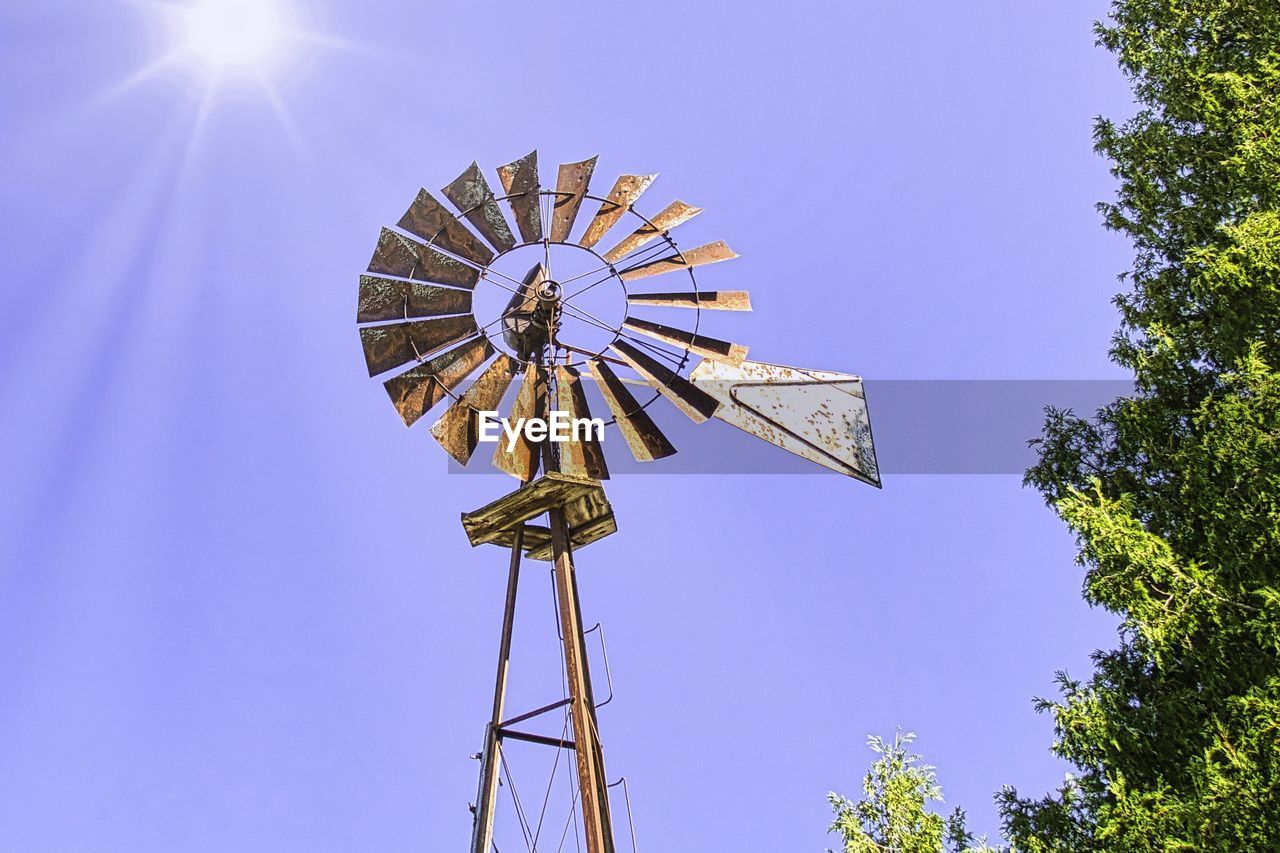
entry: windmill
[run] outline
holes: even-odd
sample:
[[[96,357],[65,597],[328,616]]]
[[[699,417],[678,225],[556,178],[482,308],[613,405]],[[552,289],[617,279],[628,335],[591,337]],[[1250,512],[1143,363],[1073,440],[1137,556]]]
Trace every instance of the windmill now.
[[[746,291],[701,291],[694,271],[737,256],[722,240],[681,249],[670,232],[703,211],[678,199],[647,217],[636,206],[657,175],[621,175],[604,197],[589,193],[597,158],[559,166],[554,189],[541,186],[536,151],[496,170],[504,194],[497,195],[475,162],[441,191],[454,210],[423,188],[393,228],[382,228],[366,274],[360,276],[357,323],[369,375],[380,379],[407,427],[448,400],[429,432],[459,465],[468,466],[481,443],[484,413],[495,412],[516,389],[506,420],[522,424],[564,413],[575,423],[591,421],[589,396],[603,400],[612,426],[637,462],[654,462],[677,452],[649,412],[663,398],[696,424],[717,418],[829,469],[880,486],[862,379],[856,376],[747,361],[747,347],[701,333],[703,311],[750,312]],[[472,853],[488,853],[493,847],[493,825],[504,741],[526,741],[574,753],[577,779],[576,800],[589,853],[613,853],[615,841],[574,563],[575,553],[618,529],[602,485],[609,475],[600,433],[584,430],[563,441],[525,431],[496,443],[491,464],[520,481],[520,487],[461,518],[471,545],[491,544],[510,550],[493,708],[485,731],[471,845]],[[566,685],[565,699],[526,713],[507,716],[506,689],[520,571],[524,559],[552,562]],[[572,739],[528,733],[519,724],[564,708],[572,724]],[[616,316],[602,319],[594,298],[612,292]],[[478,318],[480,297],[500,295],[500,307]],[[640,314],[683,315],[680,326],[635,315]]]

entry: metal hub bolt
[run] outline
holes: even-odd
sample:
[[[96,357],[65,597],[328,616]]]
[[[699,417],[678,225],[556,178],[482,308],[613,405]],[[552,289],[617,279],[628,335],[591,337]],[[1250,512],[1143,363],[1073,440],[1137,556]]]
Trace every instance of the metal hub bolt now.
[[[545,304],[551,304],[558,303],[562,297],[562,287],[558,282],[548,279],[541,282],[536,289],[536,294],[539,300]]]

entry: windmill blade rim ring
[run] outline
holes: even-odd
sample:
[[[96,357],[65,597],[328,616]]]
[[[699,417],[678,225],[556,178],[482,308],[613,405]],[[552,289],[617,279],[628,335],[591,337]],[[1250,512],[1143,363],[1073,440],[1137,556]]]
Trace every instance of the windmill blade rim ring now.
[[[494,258],[487,264],[479,267],[482,272],[486,271],[506,255],[527,247],[543,245],[558,245],[570,247],[591,253],[610,273],[610,277],[617,279],[625,300],[630,294],[627,283],[618,273],[617,264],[608,261],[593,247],[586,247],[570,239],[553,241],[548,235],[537,241],[518,241],[509,249],[495,252]],[[568,195],[580,195],[583,200],[605,203],[613,203],[610,198],[589,193],[574,194],[562,192],[550,187],[539,187],[536,191],[539,197],[553,198]],[[672,252],[671,256],[686,260],[683,251],[668,231],[659,231],[660,238]],[[579,350],[579,354],[586,356],[582,360],[569,362],[569,366],[582,366],[591,358],[606,356],[609,344],[605,344],[599,351],[592,351],[589,356]],[[525,190],[521,192],[495,195],[492,200],[509,203],[510,199],[526,196],[535,190]],[[656,229],[651,219],[628,204],[624,212],[634,215],[646,225]],[[689,275],[694,294],[702,292],[696,279],[695,266],[689,264],[685,268]],[[681,349],[680,365],[675,369],[683,371],[695,353],[687,349]],[[698,332],[704,308],[695,305],[693,334]],[[624,310],[622,321],[613,329],[616,341],[630,313],[629,304]],[[482,206],[478,204],[467,210],[459,213],[459,219],[464,221],[467,213]],[[511,354],[522,366],[532,363]],[[645,406],[662,395],[656,393]],[[570,304],[573,294],[566,298],[565,305]]]
[[[631,314],[629,301],[630,291],[625,280],[618,273],[618,264],[609,261],[594,247],[584,247],[566,235],[566,240],[551,240],[544,230],[543,240],[524,241],[518,237],[510,249],[498,249],[488,263],[480,264],[469,258],[463,257],[437,244],[436,240],[447,229],[444,225],[427,239],[405,232],[397,226],[386,226],[392,230],[418,242],[481,273],[480,282],[485,280],[484,274],[501,258],[519,249],[546,244],[568,246],[592,254],[619,284],[623,292],[624,302],[624,313],[619,324],[612,328],[615,337],[598,351],[577,350],[582,359],[567,362],[567,366],[582,367],[592,358],[606,358],[610,344],[624,337],[623,330]],[[536,192],[539,197],[557,198],[568,195],[580,195],[582,200],[617,205],[611,198],[587,192],[577,194],[561,192],[553,187],[540,187],[535,190],[526,190],[516,193],[496,194],[456,214],[456,222],[479,240],[483,241],[466,217],[490,202],[506,202]],[[658,229],[650,218],[636,209],[634,204],[627,204],[624,213],[634,215],[647,226],[657,231],[661,241],[672,253],[666,257],[678,258],[684,263],[695,295],[702,292],[698,284],[694,266],[687,263],[683,250],[667,230]],[[504,353],[512,357],[516,364],[518,373],[524,373],[536,361],[526,361],[510,353],[490,337],[497,353]],[[686,368],[695,354],[687,347],[670,347],[679,352],[679,363],[672,368],[678,373]],[[703,308],[695,303],[692,334],[696,335],[700,328]],[[639,406],[639,410],[645,410],[663,395],[653,387],[650,398]],[[461,395],[452,389],[444,389],[453,404]],[[645,340],[642,345],[656,346],[657,342]],[[612,416],[605,425],[617,423]],[[488,337],[483,330],[488,327],[481,327],[481,336]],[[357,323],[358,327],[377,323]]]
[[[567,362],[568,366],[583,366],[592,358],[606,357],[610,345],[624,336],[622,331],[631,315],[627,282],[618,273],[618,264],[608,261],[593,247],[586,247],[570,239],[553,240],[546,236],[537,241],[517,241],[510,249],[496,251],[490,262],[477,267],[483,275],[504,256],[523,248],[541,245],[559,245],[572,247],[592,254],[610,273],[610,277],[616,279],[623,292],[624,302],[624,314],[620,323],[611,329],[615,337],[598,351],[591,351],[590,355],[581,350],[576,350],[584,357],[580,360]],[[577,194],[565,193],[549,187],[540,187],[536,189],[498,195],[459,212],[457,220],[465,226],[467,214],[480,208],[488,201],[506,202],[536,192],[538,196],[552,198]],[[686,260],[683,251],[668,231],[659,231],[659,238],[672,252],[671,256]],[[694,354],[688,347],[679,348],[679,364],[672,368],[678,372],[686,368]],[[636,215],[645,225],[657,230],[652,221],[632,205],[627,205],[624,214]],[[589,193],[580,193],[582,200],[608,204],[613,202],[610,198]],[[696,335],[699,331],[703,308],[695,304],[692,334]],[[701,292],[693,265],[686,265],[694,294]],[[639,406],[639,410],[645,410],[663,395],[654,387],[648,400]],[[427,245],[452,257],[451,253],[434,244],[435,239],[443,232],[443,228],[426,241]],[[534,361],[524,360],[508,352],[516,362],[521,373]],[[612,416],[605,426],[613,424],[617,421]],[[500,353],[506,351],[495,341],[496,347]],[[466,259],[458,259],[465,263],[471,263]],[[572,295],[564,303],[569,305]]]

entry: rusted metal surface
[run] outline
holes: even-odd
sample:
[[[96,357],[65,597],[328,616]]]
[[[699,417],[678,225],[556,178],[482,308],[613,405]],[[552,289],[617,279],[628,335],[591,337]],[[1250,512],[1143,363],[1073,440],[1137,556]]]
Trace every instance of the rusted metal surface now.
[[[705,292],[659,292],[642,294],[638,293],[629,294],[627,299],[628,305],[692,308],[732,311],[752,311],[748,291],[707,291]]]
[[[684,348],[709,358],[724,361],[730,364],[741,364],[747,355],[747,348],[744,346],[637,318],[628,318],[624,323],[624,327],[672,345]]]
[[[368,272],[379,275],[387,275],[473,289],[479,278],[478,270],[412,239],[383,227],[373,256],[368,267]]]
[[[398,324],[361,327],[359,331],[370,377],[412,361],[424,359],[447,346],[476,335],[478,331],[474,317],[467,315],[412,321]]]
[[[511,249],[515,244],[515,239],[495,197],[477,163],[473,162],[459,177],[441,191],[445,195],[495,250],[504,251]]]
[[[566,485],[554,479],[565,476],[553,472],[535,480],[524,489],[553,488],[554,494],[529,494],[513,493],[474,513],[464,516],[464,527],[473,546],[488,544],[509,548],[514,540],[515,527],[509,519],[528,513],[526,519],[541,514],[552,506],[560,506],[569,527],[570,546],[576,551],[615,532],[617,527],[612,508],[598,482],[595,489],[577,490],[576,486],[589,482],[588,478],[568,478],[575,482]],[[525,521],[522,541],[526,557],[538,561],[550,561],[553,557],[549,527]],[[512,502],[512,506],[504,506],[502,502]]]
[[[723,261],[738,257],[737,253],[730,249],[724,241],[718,241],[646,263],[619,272],[619,277],[625,281],[631,281],[671,272]]]
[[[534,242],[542,239],[542,228],[539,191],[540,187],[537,159],[537,150],[524,157],[498,168],[498,174],[506,195],[513,196],[507,200],[512,209],[517,226],[523,241]]]
[[[386,381],[384,386],[395,407],[408,427],[412,425],[439,402],[447,397],[448,393],[479,367],[494,351],[487,338],[478,337],[460,346],[438,355],[426,362]]]
[[[461,314],[472,311],[472,291],[433,286],[363,274],[360,278],[357,317],[359,323]]]
[[[481,265],[486,265],[493,259],[494,253],[462,224],[448,209],[425,189],[420,189],[417,198],[397,223],[398,227],[419,237],[432,245]]]
[[[721,403],[716,417],[777,446],[836,471],[875,485],[881,485],[864,388],[860,377],[827,371],[817,371],[748,361],[736,366],[706,359],[691,372],[692,380]]]
[[[580,162],[560,165],[557,178],[557,183],[552,215],[551,240],[559,242],[567,242],[585,194],[588,189],[598,156]]]
[[[618,428],[635,459],[641,462],[652,461],[675,454],[676,449],[657,426],[649,415],[640,405],[623,382],[603,359],[598,358],[588,361],[587,366],[615,419]]]
[[[624,175],[618,178],[608,196],[602,204],[578,244],[587,248],[593,248],[628,210],[658,176],[654,175]]]
[[[575,504],[590,495],[597,495],[607,509],[608,503],[599,482],[589,478],[575,476],[552,471],[478,509],[462,515],[462,525],[473,548],[482,544],[497,543],[506,546],[510,544],[510,536],[516,525],[526,522],[554,507],[564,508]]]
[[[563,505],[562,511],[569,528],[569,539],[572,550],[576,551],[617,531],[616,518],[602,488]],[[548,530],[546,542],[531,543],[527,546],[526,555],[531,559],[539,561],[551,561],[554,555]]]
[[[702,212],[703,209],[677,200],[670,204],[650,220],[650,224],[643,226],[635,231],[604,254],[604,259],[611,263],[616,263],[626,255]]]
[[[591,684],[579,597],[567,523],[561,510],[553,507],[548,513],[554,563],[555,586],[561,624],[566,677],[570,706],[584,835],[588,853],[615,853],[604,761],[595,712],[595,702]]]
[[[536,286],[548,278],[548,271],[542,263],[533,267],[522,280],[520,288],[514,293],[504,310],[501,323],[504,341],[521,361],[528,361],[547,344],[549,332],[549,317],[553,309],[545,308],[535,293]]]
[[[540,448],[525,438],[523,433],[516,439],[513,449],[507,450],[507,441],[499,440],[493,456],[493,466],[524,482],[531,480],[539,467]],[[511,412],[508,417],[513,423],[522,418],[545,417],[547,390],[547,370],[540,365],[530,364],[525,367],[525,375]]]
[[[558,442],[560,454],[560,469],[562,473],[604,480],[609,477],[603,449],[593,433],[589,432],[585,437],[571,437],[569,441]],[[591,414],[579,371],[567,365],[557,365],[554,369],[556,381],[556,395],[557,409],[568,413],[573,423],[580,419],[591,419]]]
[[[516,373],[517,363],[506,354],[500,354],[458,399],[451,404],[431,428],[431,434],[453,459],[463,466],[467,465],[479,442],[479,412],[497,410]]]
[[[625,340],[616,340],[610,347],[614,352],[651,383],[687,416],[696,423],[702,423],[709,419],[720,405],[716,399],[668,367]]]

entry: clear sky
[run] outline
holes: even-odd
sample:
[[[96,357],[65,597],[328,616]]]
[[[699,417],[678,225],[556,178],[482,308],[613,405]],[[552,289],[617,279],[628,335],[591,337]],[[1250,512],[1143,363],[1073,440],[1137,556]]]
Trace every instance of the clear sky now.
[[[1104,2],[538,4],[297,0],[297,37],[261,82],[234,78],[210,88],[199,64],[154,62],[172,47],[148,4],[47,0],[0,8],[0,256],[0,849],[19,851],[454,851],[466,846],[483,724],[488,711],[505,570],[501,552],[469,549],[457,518],[509,489],[507,478],[452,476],[424,426],[406,431],[365,371],[353,322],[356,283],[381,225],[393,223],[420,185],[439,189],[474,159],[488,170],[538,147],[545,167],[600,153],[600,175],[660,171],[651,194],[707,208],[682,239],[726,239],[743,257],[705,272],[706,287],[751,290],[756,312],[732,319],[757,358],[868,376],[874,421],[876,379],[1116,379],[1104,353],[1117,318],[1109,300],[1129,250],[1101,228],[1092,205],[1112,192],[1105,164],[1090,152],[1091,117],[1129,111],[1125,85],[1089,31]],[[1082,604],[1070,536],[1016,476],[890,475],[882,492],[837,476],[629,476],[608,485],[621,530],[579,558],[586,619],[605,623],[616,699],[600,713],[610,777],[628,777],[641,850],[805,851],[824,848],[828,789],[857,794],[868,734],[907,729],[981,832],[998,827],[991,795],[1005,782],[1034,794],[1059,784],[1066,767],[1048,754],[1052,723],[1031,709],[1059,667],[1083,675],[1090,650],[1112,642],[1112,620]],[[548,582],[542,566],[527,572],[511,706],[528,707],[559,697]],[[527,808],[541,799],[536,753],[511,762]],[[499,817],[504,852],[521,848],[508,802]],[[561,826],[568,789],[562,765],[549,821]]]

